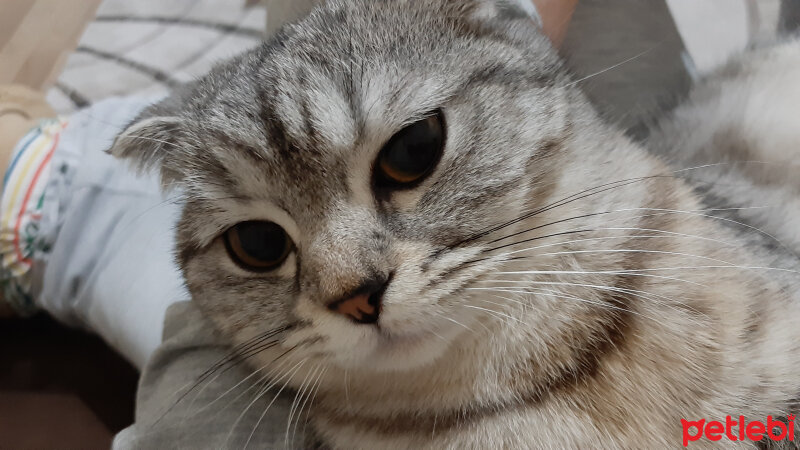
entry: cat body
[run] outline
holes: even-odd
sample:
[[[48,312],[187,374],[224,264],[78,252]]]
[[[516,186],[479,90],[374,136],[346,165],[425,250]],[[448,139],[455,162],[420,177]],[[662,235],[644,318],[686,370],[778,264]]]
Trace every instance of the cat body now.
[[[736,213],[744,221],[774,235],[796,253],[800,248],[800,170],[798,143],[800,139],[800,123],[795,110],[800,101],[800,45],[796,37],[781,43],[759,44],[717,70],[695,86],[688,100],[672,112],[656,126],[648,144],[656,153],[687,167],[706,165],[700,178],[709,181],[700,194],[708,200],[748,207]],[[764,212],[763,206],[775,206]]]
[[[178,258],[194,300],[227,339],[245,349],[249,364],[298,391],[292,415],[310,422],[313,438],[332,448],[641,448],[680,447],[683,420],[724,420],[727,415],[759,420],[797,413],[800,388],[799,266],[790,245],[714,214],[722,206],[705,204],[693,186],[656,154],[669,153],[654,144],[652,154],[598,117],[547,42],[525,14],[502,2],[425,0],[387,1],[329,1],[261,47],[238,57],[146,113],[117,139],[113,152],[143,167],[159,167],[166,182],[180,184],[187,201],[178,229]],[[410,188],[384,188],[375,180],[376,156],[400,129],[439,113],[447,131],[443,153],[431,173]],[[293,243],[291,252],[275,270],[251,273],[231,261],[226,231],[246,221],[268,221],[281,227]],[[385,286],[376,323],[355,323],[331,307],[377,278]],[[699,440],[693,447],[752,447],[753,442]],[[794,229],[775,220],[775,235],[791,238]],[[681,125],[677,114],[662,129]]]

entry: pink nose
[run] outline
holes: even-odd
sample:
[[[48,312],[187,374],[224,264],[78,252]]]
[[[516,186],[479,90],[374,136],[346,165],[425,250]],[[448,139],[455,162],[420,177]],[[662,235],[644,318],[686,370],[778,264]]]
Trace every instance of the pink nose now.
[[[358,323],[376,323],[378,319],[380,311],[380,305],[378,300],[370,298],[376,296],[366,293],[353,296],[333,303],[329,305],[329,309],[345,316]]]

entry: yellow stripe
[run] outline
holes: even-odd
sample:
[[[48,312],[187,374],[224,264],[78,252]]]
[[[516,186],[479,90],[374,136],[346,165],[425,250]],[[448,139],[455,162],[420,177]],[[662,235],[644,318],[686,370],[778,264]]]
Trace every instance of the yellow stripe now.
[[[20,262],[16,257],[13,252],[4,254],[2,263],[4,268],[15,276],[18,277],[26,273],[30,268],[29,266],[25,264]]]
[[[48,151],[52,144],[52,137],[44,134],[36,140],[41,139],[37,147],[31,152],[30,156],[26,156],[27,161],[23,167],[15,174],[18,178],[12,192],[9,198],[10,202],[3,214],[3,223],[2,227],[8,229],[10,221],[14,218],[13,211],[15,207],[19,205],[19,192],[23,187],[25,181],[35,163]]]
[[[2,225],[0,229],[0,264],[15,277],[21,277],[30,269],[30,265],[18,260],[14,247],[13,241],[17,234],[13,228],[17,217],[16,210],[22,207],[21,203],[23,199],[20,194],[25,187],[30,187],[29,177],[35,172],[52,146],[55,134],[60,132],[65,124],[64,122],[56,121],[41,125],[38,131],[39,135],[31,141],[25,149],[21,149],[25,154],[21,155],[23,166],[15,168],[3,192],[2,199],[8,201],[6,208],[2,215]],[[8,190],[12,183],[15,183],[9,196]]]

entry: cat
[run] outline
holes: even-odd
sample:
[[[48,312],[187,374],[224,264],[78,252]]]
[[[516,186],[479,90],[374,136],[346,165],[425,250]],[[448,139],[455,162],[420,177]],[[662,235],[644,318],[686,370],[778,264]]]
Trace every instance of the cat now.
[[[333,448],[679,448],[687,433],[682,421],[724,421],[727,415],[765,421],[767,416],[788,418],[800,409],[800,283],[794,225],[777,216],[750,227],[742,221],[772,210],[735,210],[738,201],[761,208],[759,183],[795,202],[791,167],[784,178],[767,180],[748,164],[714,164],[717,144],[727,146],[734,135],[705,136],[700,130],[715,125],[716,110],[702,103],[703,91],[659,125],[644,146],[600,119],[550,44],[522,11],[500,0],[328,1],[260,47],[235,58],[145,112],[117,138],[110,152],[142,169],[158,168],[166,185],[179,185],[186,201],[177,229],[177,258],[195,303],[249,364],[298,391],[290,417],[308,413],[311,443]],[[783,105],[782,130],[765,130],[764,141],[737,140],[736,155],[798,125],[794,102]],[[679,164],[694,160],[739,184],[735,187],[694,180],[701,168]],[[732,114],[745,104],[722,108],[733,128],[746,135],[748,114]],[[698,439],[692,447],[753,447],[752,441]],[[798,97],[798,87],[788,84],[762,105]],[[730,69],[728,76],[772,66],[762,61]],[[800,42],[781,46],[796,65]],[[730,82],[733,95],[761,86]],[[780,150],[798,157],[789,134]],[[770,158],[766,149],[745,151]]]

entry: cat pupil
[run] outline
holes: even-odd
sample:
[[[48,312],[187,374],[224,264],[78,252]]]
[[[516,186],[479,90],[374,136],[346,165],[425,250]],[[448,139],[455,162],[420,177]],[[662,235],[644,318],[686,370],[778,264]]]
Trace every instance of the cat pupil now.
[[[408,126],[393,136],[379,154],[376,174],[378,185],[401,188],[421,180],[432,171],[441,156],[443,149],[445,135],[441,111]]]
[[[286,236],[282,229],[277,225],[273,223],[249,222],[238,226],[239,239],[243,250],[253,258],[263,261],[274,261],[280,259],[286,246]]]
[[[291,241],[285,231],[278,225],[272,222],[262,221],[241,222],[228,230],[225,235],[225,244],[231,258],[243,268],[253,271],[265,271],[277,268],[287,257],[291,249]]]

